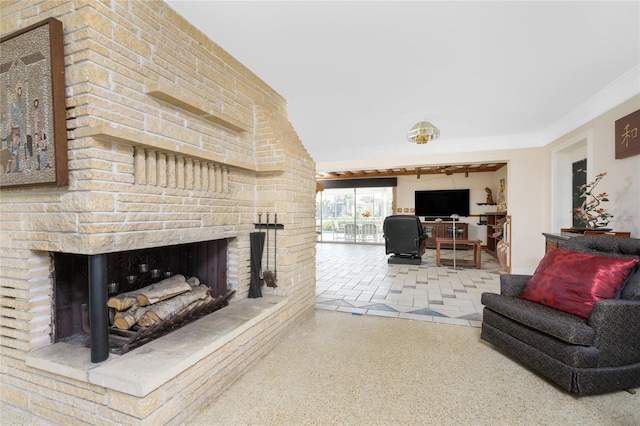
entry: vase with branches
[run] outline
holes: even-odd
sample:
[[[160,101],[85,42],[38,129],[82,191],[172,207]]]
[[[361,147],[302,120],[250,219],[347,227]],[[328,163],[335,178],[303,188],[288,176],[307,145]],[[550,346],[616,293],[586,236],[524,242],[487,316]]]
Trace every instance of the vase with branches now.
[[[597,228],[607,226],[613,216],[610,212],[601,206],[601,203],[609,201],[607,192],[603,192],[596,195],[595,188],[606,174],[608,173],[604,172],[597,175],[594,180],[590,182],[577,187],[580,194],[580,198],[584,198],[582,205],[575,209],[575,216],[580,221],[588,228]]]

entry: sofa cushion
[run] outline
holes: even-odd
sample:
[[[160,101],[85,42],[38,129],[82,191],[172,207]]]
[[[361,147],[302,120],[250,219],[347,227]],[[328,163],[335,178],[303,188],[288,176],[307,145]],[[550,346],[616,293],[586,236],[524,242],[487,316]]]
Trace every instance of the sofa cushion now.
[[[632,238],[613,238],[609,236],[590,236],[588,237],[580,236],[571,238],[563,245],[563,249],[603,256],[634,258],[640,259],[640,239]],[[630,274],[621,291],[620,298],[627,300],[640,300],[640,268],[636,266],[636,270]]]
[[[483,311],[483,332],[487,325],[497,329],[511,336],[528,345],[533,349],[540,351],[572,367],[581,368],[594,368],[599,366],[600,350],[594,346],[588,346],[576,344],[569,344],[550,335],[531,328],[504,316],[486,307]]]
[[[640,300],[640,262],[635,271],[631,273],[623,287],[621,293],[620,298],[627,300]]]
[[[508,296],[492,293],[482,293],[481,302],[485,307],[526,326],[550,335],[569,344],[589,346],[595,344],[595,330],[589,326],[583,318],[536,303],[516,297]]]
[[[548,251],[540,263],[534,274],[518,297],[538,303],[588,319],[595,302],[602,299],[610,299],[617,296],[630,273],[636,268],[638,260],[634,258],[617,258],[577,252],[559,249],[553,249]]]

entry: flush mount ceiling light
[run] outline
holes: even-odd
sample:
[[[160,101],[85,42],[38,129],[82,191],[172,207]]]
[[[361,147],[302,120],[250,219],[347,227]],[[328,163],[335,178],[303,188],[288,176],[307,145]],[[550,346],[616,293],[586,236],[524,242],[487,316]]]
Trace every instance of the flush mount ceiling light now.
[[[428,121],[420,121],[411,128],[407,135],[408,141],[418,144],[425,144],[430,141],[436,139],[440,136],[440,130]]]

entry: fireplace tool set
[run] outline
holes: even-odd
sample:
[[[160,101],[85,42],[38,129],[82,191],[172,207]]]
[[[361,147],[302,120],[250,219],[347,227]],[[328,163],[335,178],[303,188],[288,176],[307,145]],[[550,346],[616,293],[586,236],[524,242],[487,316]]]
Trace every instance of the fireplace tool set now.
[[[253,298],[262,297],[261,287],[265,284],[269,287],[277,288],[277,228],[283,229],[283,225],[277,223],[277,213],[274,213],[274,222],[270,223],[270,213],[266,212],[266,223],[262,224],[262,212],[258,213],[258,223],[253,225],[259,230],[250,234],[251,252],[251,279],[248,297]],[[270,268],[270,250],[271,252],[270,233],[271,228],[273,231],[273,249],[274,267],[272,271]],[[265,271],[262,267],[262,257],[266,250],[266,260]],[[267,232],[262,232],[264,228]]]
[[[269,214],[267,211],[266,216],[267,225],[266,238],[266,268],[268,269],[262,272],[265,284],[269,287],[277,288],[277,268],[276,264],[277,248],[277,213],[274,213],[274,271],[269,270]]]

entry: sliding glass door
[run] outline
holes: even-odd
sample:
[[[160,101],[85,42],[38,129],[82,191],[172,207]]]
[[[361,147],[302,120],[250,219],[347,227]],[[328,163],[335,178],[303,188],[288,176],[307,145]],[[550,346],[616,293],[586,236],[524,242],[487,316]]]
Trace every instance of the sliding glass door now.
[[[327,242],[344,242],[364,244],[374,244],[383,242],[382,231],[382,225],[385,217],[392,214],[393,192],[391,187],[376,187],[370,188],[364,187],[362,188],[332,188],[319,192],[317,196],[316,228],[318,241]]]

